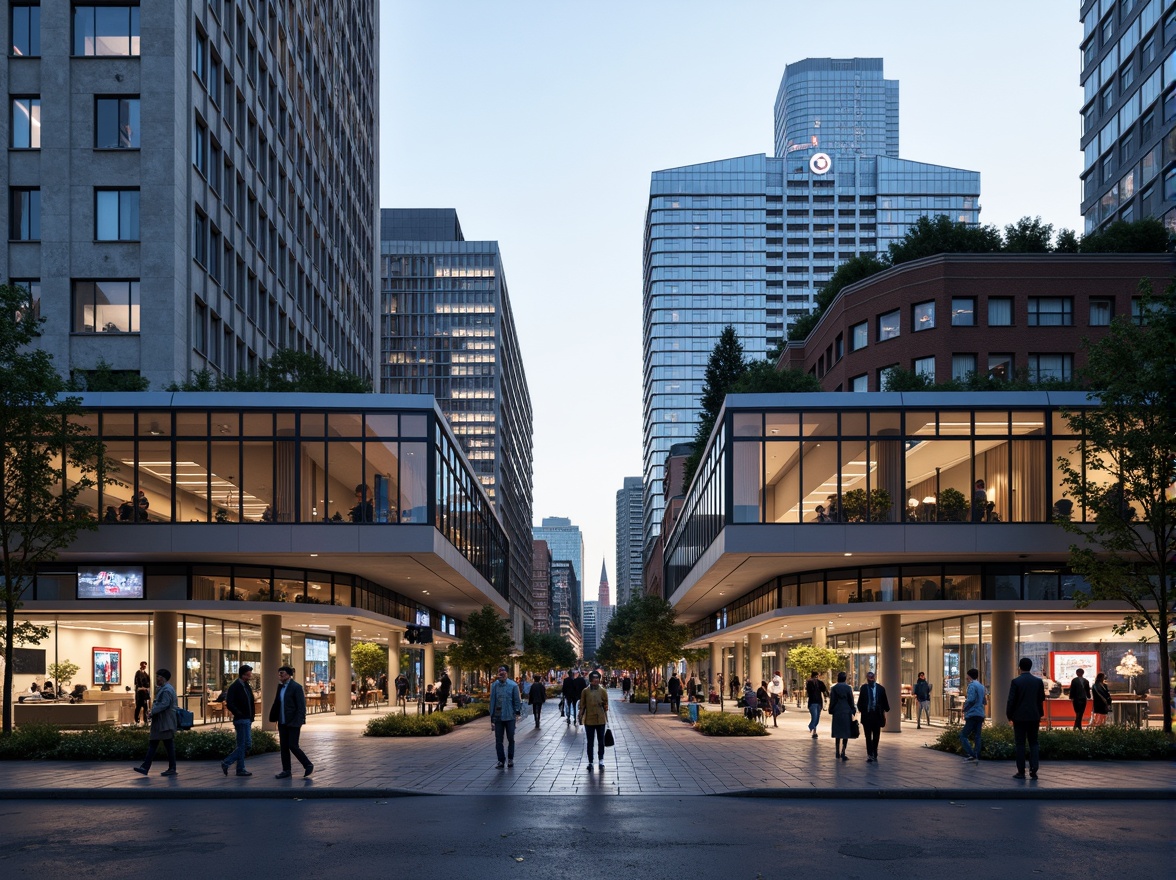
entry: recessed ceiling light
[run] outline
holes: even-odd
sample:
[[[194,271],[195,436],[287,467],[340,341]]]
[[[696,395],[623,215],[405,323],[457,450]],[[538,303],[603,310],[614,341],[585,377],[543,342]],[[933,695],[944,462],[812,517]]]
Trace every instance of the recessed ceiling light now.
[[[311,553],[310,556],[312,557],[316,557],[320,554],[316,553]]]
[[[846,557],[852,557],[853,553],[851,552],[845,552],[843,555]]]

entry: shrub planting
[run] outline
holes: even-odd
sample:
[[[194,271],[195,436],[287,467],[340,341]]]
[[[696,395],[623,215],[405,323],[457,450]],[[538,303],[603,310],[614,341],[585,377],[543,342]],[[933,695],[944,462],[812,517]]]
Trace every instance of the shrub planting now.
[[[1114,725],[1104,725],[1079,731],[1071,729],[1041,730],[1039,737],[1039,752],[1041,760],[1158,760],[1173,757],[1176,753],[1172,740],[1159,728],[1130,728]],[[985,727],[982,732],[981,759],[1010,760],[1015,758],[1014,732],[1011,726]],[[960,725],[951,725],[943,730],[930,748],[961,755]]]

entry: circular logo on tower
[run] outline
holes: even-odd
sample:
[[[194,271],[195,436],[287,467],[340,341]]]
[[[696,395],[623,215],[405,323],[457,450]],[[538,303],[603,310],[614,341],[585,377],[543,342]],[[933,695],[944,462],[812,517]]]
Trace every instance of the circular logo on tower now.
[[[809,166],[811,171],[815,174],[825,174],[831,169],[831,158],[825,153],[821,152],[813,155],[810,159]]]

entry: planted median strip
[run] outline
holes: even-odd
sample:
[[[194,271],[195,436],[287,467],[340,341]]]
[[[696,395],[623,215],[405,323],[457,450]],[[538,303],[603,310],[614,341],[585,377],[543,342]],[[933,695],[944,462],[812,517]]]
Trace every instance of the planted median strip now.
[[[0,737],[0,760],[52,760],[107,761],[141,760],[148,748],[149,730],[145,728],[121,728],[106,726],[65,732],[57,726],[45,724],[32,724],[19,727],[10,735]],[[182,760],[220,760],[235,748],[236,740],[233,730],[217,730],[181,731],[174,734],[177,757]],[[279,745],[275,734],[253,727],[251,756],[279,751]]]

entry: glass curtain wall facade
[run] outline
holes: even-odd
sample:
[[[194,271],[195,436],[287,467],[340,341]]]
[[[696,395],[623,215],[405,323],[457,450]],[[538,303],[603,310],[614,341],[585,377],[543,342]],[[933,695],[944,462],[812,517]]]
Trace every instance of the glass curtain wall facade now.
[[[1083,518],[1088,514],[1066,497],[1057,458],[1075,459],[1082,438],[1073,434],[1059,408],[1080,409],[1090,404],[1082,394],[1011,395],[958,405],[907,406],[866,399],[858,409],[823,404],[815,394],[805,401],[795,396],[795,408],[746,404],[758,396],[730,396],[716,435],[705,454],[666,551],[666,596],[671,595],[725,525],[743,523],[922,523],[932,528],[938,523],[1047,523],[1060,516]],[[978,494],[976,480],[985,481]]]
[[[625,477],[622,489],[616,493],[616,605],[621,605],[642,592],[642,523],[643,487],[641,477]]]
[[[510,540],[510,602],[528,621],[532,620],[530,529],[532,514],[532,407],[497,241],[465,241],[454,209],[386,209],[381,212],[381,349],[380,388],[384,393],[433,394],[505,526]]]
[[[1131,221],[1151,217],[1161,218],[1170,233],[1176,234],[1176,11],[1173,0],[1082,0],[1080,15],[1083,26],[1080,76],[1084,91],[1080,145],[1084,155],[1081,206],[1086,233],[1094,232],[1115,220]]]
[[[68,270],[55,249],[0,229],[6,255],[5,274],[41,291],[42,338],[38,341],[63,371],[91,371],[103,359],[114,371],[139,373],[156,388],[188,380],[194,370],[224,375],[256,371],[259,362],[283,348],[314,352],[328,363],[374,382],[378,137],[378,3],[342,0],[325,16],[312,0],[266,3],[208,0],[186,3],[39,3],[0,2],[11,43],[2,58],[9,99],[13,161],[0,167],[0,189],[38,193],[48,240],[69,243]],[[69,149],[68,163],[55,159]]]
[[[145,525],[152,523],[266,524],[423,524],[435,527],[505,596],[507,539],[489,502],[444,423],[433,410],[374,409],[374,399],[348,410],[280,409],[273,406],[251,408],[227,395],[223,406],[151,406],[152,400],[170,404],[176,395],[127,395],[105,395],[106,405],[88,405],[88,396],[81,397],[86,413],[75,420],[105,444],[106,459],[94,487],[81,494],[77,502],[104,524]],[[67,484],[80,476],[65,467],[61,476]],[[125,407],[108,402],[115,397],[125,397]]]
[[[533,539],[545,541],[549,547],[553,561],[566,561],[570,563],[577,582],[583,584],[583,559],[584,547],[582,534],[579,527],[572,524],[570,518],[560,517],[544,517],[541,521],[541,525],[532,529]]]

